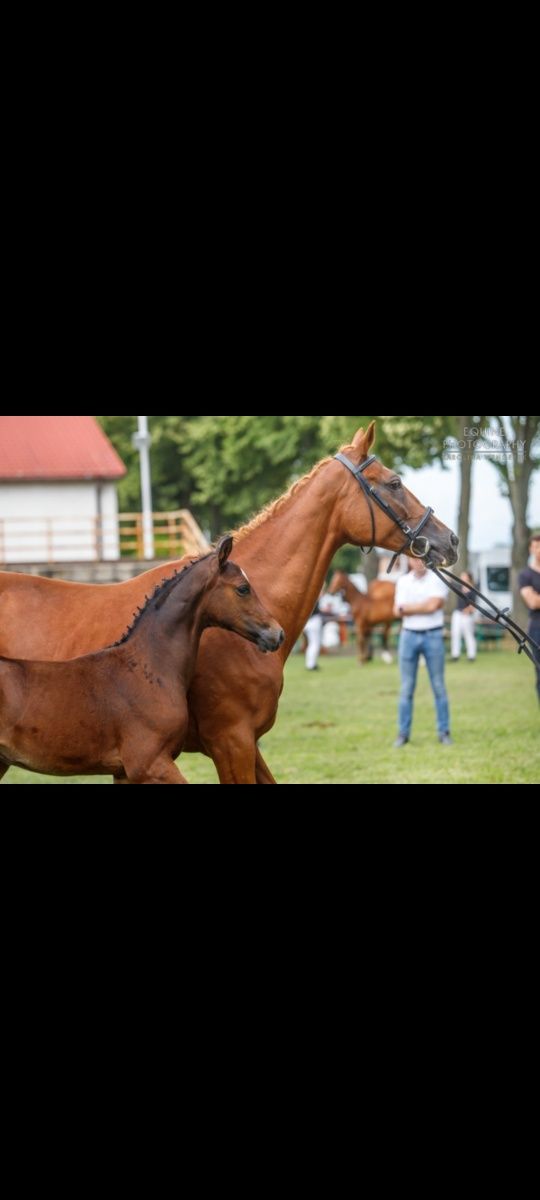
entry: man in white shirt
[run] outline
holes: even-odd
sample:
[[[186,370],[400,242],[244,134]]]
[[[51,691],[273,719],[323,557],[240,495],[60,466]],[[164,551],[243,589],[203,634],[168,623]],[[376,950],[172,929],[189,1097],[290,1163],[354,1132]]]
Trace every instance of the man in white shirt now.
[[[442,745],[451,746],[449,704],[445,682],[445,652],[443,636],[444,624],[444,610],[448,589],[425,565],[421,559],[411,559],[411,572],[398,580],[396,590],[395,615],[404,619],[400,641],[400,664],[402,683],[399,710],[399,736],[395,744],[397,749],[407,745],[410,739],[419,660],[424,654],[435,699],[439,740]]]

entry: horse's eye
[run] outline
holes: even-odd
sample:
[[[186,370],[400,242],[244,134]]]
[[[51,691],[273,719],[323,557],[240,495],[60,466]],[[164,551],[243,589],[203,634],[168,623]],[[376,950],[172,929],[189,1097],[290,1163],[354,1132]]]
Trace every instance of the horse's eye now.
[[[395,479],[390,482],[389,486],[393,491],[397,491],[401,490],[402,486],[402,482],[398,479]]]
[[[251,593],[251,589],[249,583],[245,583],[236,588],[236,591],[239,596],[246,596]]]

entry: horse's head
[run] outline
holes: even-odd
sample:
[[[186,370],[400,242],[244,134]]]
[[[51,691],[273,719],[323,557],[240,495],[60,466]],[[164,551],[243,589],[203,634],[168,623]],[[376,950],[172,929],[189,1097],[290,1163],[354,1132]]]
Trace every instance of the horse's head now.
[[[347,575],[342,571],[336,571],[332,579],[328,590],[328,594],[334,596],[346,589],[348,581]]]
[[[262,653],[271,653],[277,651],[285,640],[284,631],[264,607],[251,583],[242,569],[230,560],[234,538],[228,535],[221,540],[212,556],[215,560],[215,572],[206,596],[205,610],[206,614],[206,624],[227,629],[256,644]]]
[[[398,553],[405,553],[411,557],[420,557],[435,565],[454,565],[458,558],[459,538],[438,520],[404,485],[396,472],[388,469],[372,456],[376,433],[374,421],[366,431],[359,429],[351,445],[342,448],[340,461],[335,468],[343,472],[343,517],[348,533],[348,540],[355,545],[375,545]]]

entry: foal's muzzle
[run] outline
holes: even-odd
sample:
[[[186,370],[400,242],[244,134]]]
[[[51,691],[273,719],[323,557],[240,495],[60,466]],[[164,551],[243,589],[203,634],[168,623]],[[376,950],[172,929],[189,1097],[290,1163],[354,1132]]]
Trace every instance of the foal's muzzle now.
[[[285,633],[281,627],[277,627],[274,631],[269,630],[260,632],[256,639],[256,644],[259,650],[263,653],[274,653],[282,646],[285,640]]]

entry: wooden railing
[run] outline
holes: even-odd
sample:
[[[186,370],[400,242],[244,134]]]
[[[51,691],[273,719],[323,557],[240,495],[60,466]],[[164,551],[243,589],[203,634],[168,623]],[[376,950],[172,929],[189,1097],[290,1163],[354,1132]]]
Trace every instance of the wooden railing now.
[[[121,558],[144,559],[143,516],[138,513],[128,513],[113,517],[60,516],[56,517],[0,517],[0,564],[27,563],[43,563],[115,560]],[[153,514],[155,558],[178,558],[185,554],[194,555],[205,553],[210,545],[189,510]]]
[[[185,554],[201,554],[210,549],[209,544],[197,523],[188,510],[179,510],[171,513],[153,514],[154,553],[156,558],[177,558]],[[120,557],[144,558],[144,543],[143,518],[141,514],[120,514],[119,519],[119,531]]]

